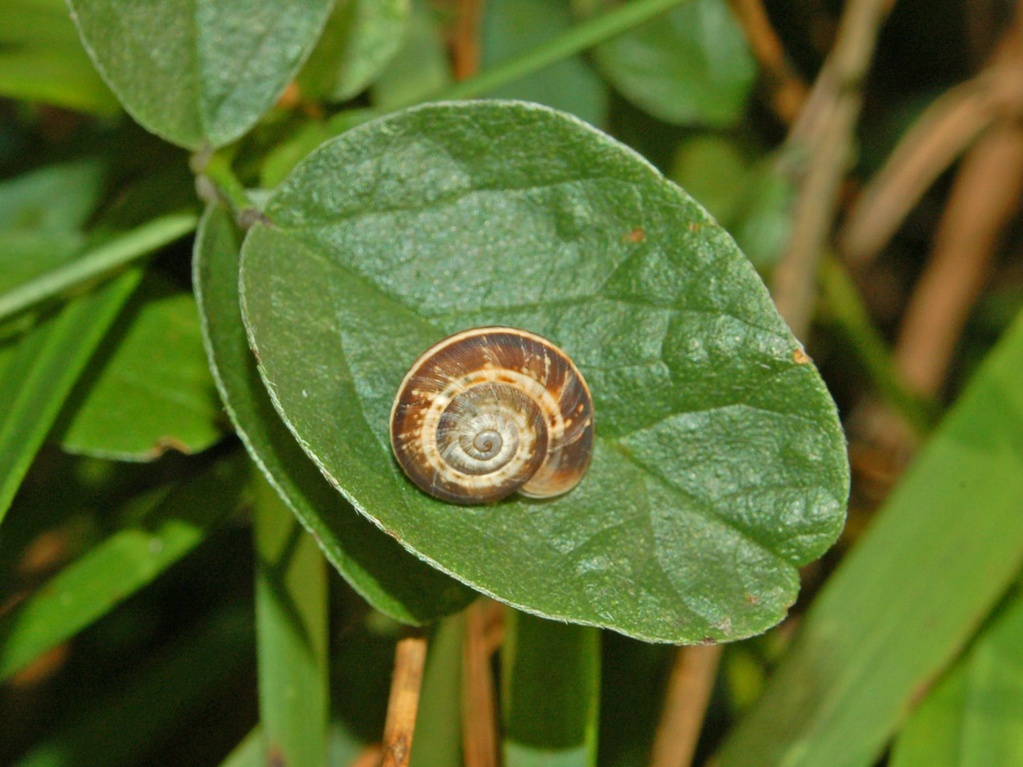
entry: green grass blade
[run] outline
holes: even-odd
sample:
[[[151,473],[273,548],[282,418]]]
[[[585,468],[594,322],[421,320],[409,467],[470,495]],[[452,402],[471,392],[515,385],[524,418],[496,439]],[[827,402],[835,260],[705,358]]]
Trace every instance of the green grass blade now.
[[[554,38],[536,46],[532,49],[486,69],[477,75],[445,88],[438,92],[431,100],[451,100],[478,97],[509,83],[516,81],[605,41],[611,39],[653,19],[688,0],[634,0],[586,21],[582,22]]]
[[[261,728],[256,727],[246,736],[221,764],[220,767],[264,767],[267,763],[264,736]]]
[[[197,217],[190,213],[180,213],[161,217],[111,239],[70,262],[17,287],[0,296],[0,319],[4,319],[47,299],[55,297],[80,284],[109,274],[112,270],[121,267],[166,245],[192,231],[197,223]]]
[[[890,767],[981,767],[1023,764],[1023,597],[1017,592],[978,637],[969,650],[928,694],[900,734],[889,761]]]
[[[60,313],[27,332],[21,340],[13,357],[0,375],[0,512],[1,523],[32,460],[57,417],[66,398],[98,345],[141,278],[141,271],[133,270],[125,273],[93,293],[83,296],[63,307]]]
[[[0,619],[0,681],[4,680],[44,652],[72,636],[147,584],[193,549],[238,506],[244,483],[248,476],[246,456],[239,451],[171,492],[129,525],[119,530],[56,575],[41,589]]]
[[[329,706],[327,645],[328,613],[326,566],[324,558],[312,536],[307,533],[277,494],[265,481],[259,481],[254,519],[257,560],[256,602],[260,711],[268,764],[285,764],[291,767],[323,767],[326,761]]]
[[[53,733],[19,760],[14,767],[118,767],[129,764],[158,763],[141,761],[171,730],[184,714],[194,711],[210,698],[249,661],[252,642],[252,623],[247,609],[236,608],[216,616],[157,653],[145,667],[127,681],[98,698],[84,701],[72,717],[58,725]]]
[[[554,622],[509,609],[503,653],[502,710],[505,728],[503,750],[505,767],[591,767],[596,764],[598,715],[599,711],[600,633],[596,628]]]
[[[975,375],[972,382],[877,517],[875,523],[818,596],[787,659],[777,671],[758,705],[726,742],[720,754],[720,767],[773,765],[850,767],[873,763],[916,696],[962,648],[1023,565],[1023,441],[1023,388],[1019,384],[1023,361],[1023,320],[1021,316]]]

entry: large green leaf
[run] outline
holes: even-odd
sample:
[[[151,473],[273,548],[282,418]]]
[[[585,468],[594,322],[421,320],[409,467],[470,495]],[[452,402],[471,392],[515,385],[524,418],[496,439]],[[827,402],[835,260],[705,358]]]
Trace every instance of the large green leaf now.
[[[333,101],[341,101],[351,98],[367,87],[402,46],[404,28],[410,7],[409,0],[339,0],[326,24],[319,42],[299,75],[298,82],[303,95]]]
[[[774,675],[761,701],[725,744],[719,759],[720,767],[803,766],[865,767],[873,764],[910,704],[964,646],[993,605],[1017,576],[1023,561],[1023,514],[1019,513],[1023,489],[1023,388],[1019,385],[1023,363],[1023,315],[982,368],[881,511],[869,531],[834,574],[806,617],[798,641]]]
[[[119,322],[119,330],[108,350],[108,356],[78,385],[79,400],[59,435],[60,444],[69,451],[122,460],[152,460],[170,449],[192,454],[207,448],[221,436],[221,406],[205,357],[194,296],[176,290],[169,281],[154,274],[147,277]]]
[[[312,47],[332,7],[334,0],[288,0],[268,3],[261,0],[166,0],[156,3],[137,0],[68,0],[82,39],[98,70],[131,115],[144,127],[168,140],[193,150],[206,143],[216,146],[230,142],[251,127],[283,91]]]
[[[474,587],[530,612],[661,641],[729,640],[762,631],[782,618],[798,590],[798,567],[824,552],[842,528],[848,481],[845,445],[832,402],[815,369],[778,315],[751,265],[701,207],[632,151],[569,115],[518,102],[463,102],[422,106],[354,129],[315,151],[277,190],[243,245],[242,287],[246,320],[264,380],[282,416],[317,465],[355,506],[418,555]],[[484,507],[452,507],[415,490],[392,459],[387,428],[392,399],[406,370],[424,349],[452,332],[493,323],[524,327],[559,343],[580,367],[593,392],[597,435],[592,465],[582,485],[564,497],[539,502],[516,498]]]
[[[656,117],[671,123],[721,126],[733,124],[742,113],[756,75],[755,63],[747,47],[744,37],[725,0],[692,0],[635,30],[600,44],[593,51],[595,60],[603,73],[625,98]],[[620,5],[623,0],[572,0],[576,9],[586,18]]]
[[[411,556],[353,509],[335,492],[301,450],[275,412],[258,376],[241,319],[238,291],[239,234],[225,209],[212,206],[205,215],[196,241],[193,276],[211,368],[228,413],[252,457],[303,524],[313,533],[328,559],[344,578],[376,608],[402,622],[421,624],[463,608],[473,595],[454,581]]]

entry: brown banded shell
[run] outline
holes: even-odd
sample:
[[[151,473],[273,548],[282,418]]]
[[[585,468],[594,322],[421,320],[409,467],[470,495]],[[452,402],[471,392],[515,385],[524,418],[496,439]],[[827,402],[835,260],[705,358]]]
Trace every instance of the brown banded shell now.
[[[391,442],[396,459],[408,477],[424,492],[451,503],[474,504],[493,502],[515,493],[538,498],[556,496],[568,492],[580,481],[589,463],[593,439],[593,409],[589,390],[579,371],[563,351],[539,335],[512,328],[490,327],[464,331],[435,344],[417,359],[401,383],[391,411]]]

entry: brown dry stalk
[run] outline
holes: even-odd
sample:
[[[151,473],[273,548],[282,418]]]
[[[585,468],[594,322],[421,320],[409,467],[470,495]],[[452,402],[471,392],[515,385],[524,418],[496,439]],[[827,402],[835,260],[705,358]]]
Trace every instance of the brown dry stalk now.
[[[455,0],[456,20],[452,31],[451,52],[453,73],[456,81],[466,80],[479,72],[481,60],[481,50],[480,39],[482,19],[482,0]]]
[[[394,673],[389,698],[382,745],[383,757],[380,767],[407,767],[410,758],[428,641],[424,636],[418,635],[399,640],[396,648]]]
[[[676,655],[659,723],[657,728],[650,766],[655,767],[687,767],[691,764],[699,738],[703,720],[712,690],[722,649],[722,645],[698,645],[678,649]]]
[[[790,124],[795,121],[807,97],[809,89],[792,64],[779,37],[772,26],[762,0],[729,0],[730,5],[760,66],[765,85],[769,91],[771,107],[785,123]]]
[[[1023,78],[1018,70],[1002,67],[989,70],[977,77],[951,89],[928,107],[899,143],[882,169],[866,188],[849,217],[840,238],[840,249],[846,261],[861,268],[883,250],[908,214],[935,180],[997,119],[1016,117],[1023,113]]]
[[[928,262],[907,306],[894,354],[894,365],[908,389],[924,396],[933,396],[942,389],[955,348],[969,312],[989,275],[1001,236],[1018,209],[1023,188],[1023,126],[1015,119],[1007,116],[981,136],[965,156],[959,168],[934,239]],[[870,460],[882,459],[894,478],[915,447],[913,437],[891,411],[874,403],[865,403],[854,418],[859,443],[871,445]],[[1003,67],[1015,69],[1017,78],[1023,80],[1023,1],[1017,4],[1016,19],[997,47],[988,70],[1001,72]]]
[[[816,82],[802,114],[790,134],[790,145],[795,152],[806,157],[806,172],[794,206],[792,231],[786,252],[775,269],[771,286],[776,305],[797,336],[805,337],[816,303],[817,272],[834,220],[839,190],[850,160],[853,130],[860,111],[861,99],[860,88],[872,57],[878,32],[891,6],[891,0],[849,0],[840,21],[836,43]]]
[[[491,668],[491,651],[488,645],[488,631],[492,625],[492,614],[489,600],[478,600],[467,608],[465,616],[465,630],[463,640],[462,708],[463,749],[465,767],[496,767],[499,763],[494,679]]]
[[[895,362],[907,386],[921,395],[934,396],[943,385],[954,349],[971,308],[986,280],[1003,231],[1018,209],[1023,187],[1023,126],[1006,122],[989,131],[965,157],[942,218],[928,264],[915,289],[905,315],[895,352]]]
[[[506,608],[501,604],[492,600],[485,600],[481,606],[483,614],[483,637],[485,650],[488,655],[492,655],[502,647],[504,641]]]
[[[1016,119],[1004,119],[979,139],[962,162],[937,231],[928,263],[915,288],[905,314],[895,352],[896,365],[910,389],[926,396],[934,396],[943,385],[952,356],[968,314],[987,278],[1003,232],[1019,208],[1023,185],[1023,126]],[[1012,71],[1017,81],[1023,81],[1023,0],[1017,2],[1014,21],[995,48],[989,67],[990,72]]]
[[[381,764],[382,754],[381,746],[378,744],[372,744],[365,747],[353,761],[347,767],[377,767]]]

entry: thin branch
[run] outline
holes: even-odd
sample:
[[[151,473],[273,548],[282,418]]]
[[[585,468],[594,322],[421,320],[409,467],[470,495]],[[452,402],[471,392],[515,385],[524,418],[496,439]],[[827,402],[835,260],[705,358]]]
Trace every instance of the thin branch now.
[[[488,645],[488,631],[492,623],[487,600],[478,600],[466,609],[463,645],[462,702],[463,747],[465,767],[495,767],[499,764],[495,694],[495,689],[491,665],[491,649]]]
[[[1006,118],[983,135],[967,153],[961,163],[936,234],[927,266],[917,283],[905,313],[893,360],[901,379],[910,390],[925,397],[937,394],[944,385],[951,360],[969,312],[988,277],[1002,236],[1018,210],[1023,189],[1023,127],[1017,120]],[[888,474],[903,468],[916,443],[903,422],[889,409],[865,402],[849,422],[857,444],[869,446],[867,454],[875,463],[880,458]],[[1018,2],[1014,23],[999,42],[989,68],[1012,67],[1023,79],[1023,2]]]
[[[805,337],[817,299],[817,274],[834,219],[840,186],[851,158],[853,131],[862,105],[860,89],[872,57],[878,33],[891,5],[891,0],[850,0],[841,19],[836,43],[816,82],[803,114],[790,135],[790,144],[795,152],[806,157],[806,173],[795,204],[793,226],[788,248],[773,273],[772,290],[777,307],[797,336]]]
[[[928,107],[899,143],[882,169],[863,192],[850,215],[839,239],[843,256],[848,263],[861,267],[876,257],[885,247],[911,210],[937,178],[986,130],[999,118],[1013,119],[1023,114],[1023,81],[1018,70],[1003,67],[986,71],[979,76],[949,90]]]
[[[399,640],[396,650],[394,674],[389,698],[383,738],[383,758],[380,767],[407,767],[410,759],[428,641],[424,636],[417,635]]]
[[[938,393],[945,379],[950,361],[969,312],[986,280],[1002,234],[1018,209],[1023,187],[1023,128],[1013,124],[1004,124],[990,132],[969,152],[957,177],[927,266],[917,285],[906,312],[896,349],[896,363],[908,385],[921,395],[932,396]]]
[[[1006,119],[985,134],[968,153],[962,162],[937,231],[931,255],[907,308],[896,347],[895,362],[908,386],[924,396],[934,396],[943,385],[953,353],[969,313],[987,278],[1002,235],[1019,208],[1023,187],[1023,125],[1013,119]],[[1018,80],[1023,80],[1023,0],[1017,2],[1014,20],[998,44],[991,58],[989,69],[1009,68]]]
[[[217,152],[198,152],[192,158],[192,168],[196,175],[197,188],[200,196],[207,202],[221,201],[228,205],[237,221],[241,220],[252,207],[244,186],[234,173],[229,156],[223,151]]]
[[[453,71],[456,81],[460,81],[476,75],[480,69],[481,53],[480,39],[482,19],[482,0],[457,0],[457,14],[452,36],[451,48]]]
[[[691,646],[677,649],[676,655],[660,720],[657,728],[650,767],[688,767],[692,762],[712,690],[723,646],[715,644]]]
[[[779,37],[772,26],[762,0],[729,0],[730,5],[759,64],[765,85],[769,91],[771,108],[787,125],[795,121],[809,93],[809,88],[792,64]]]

